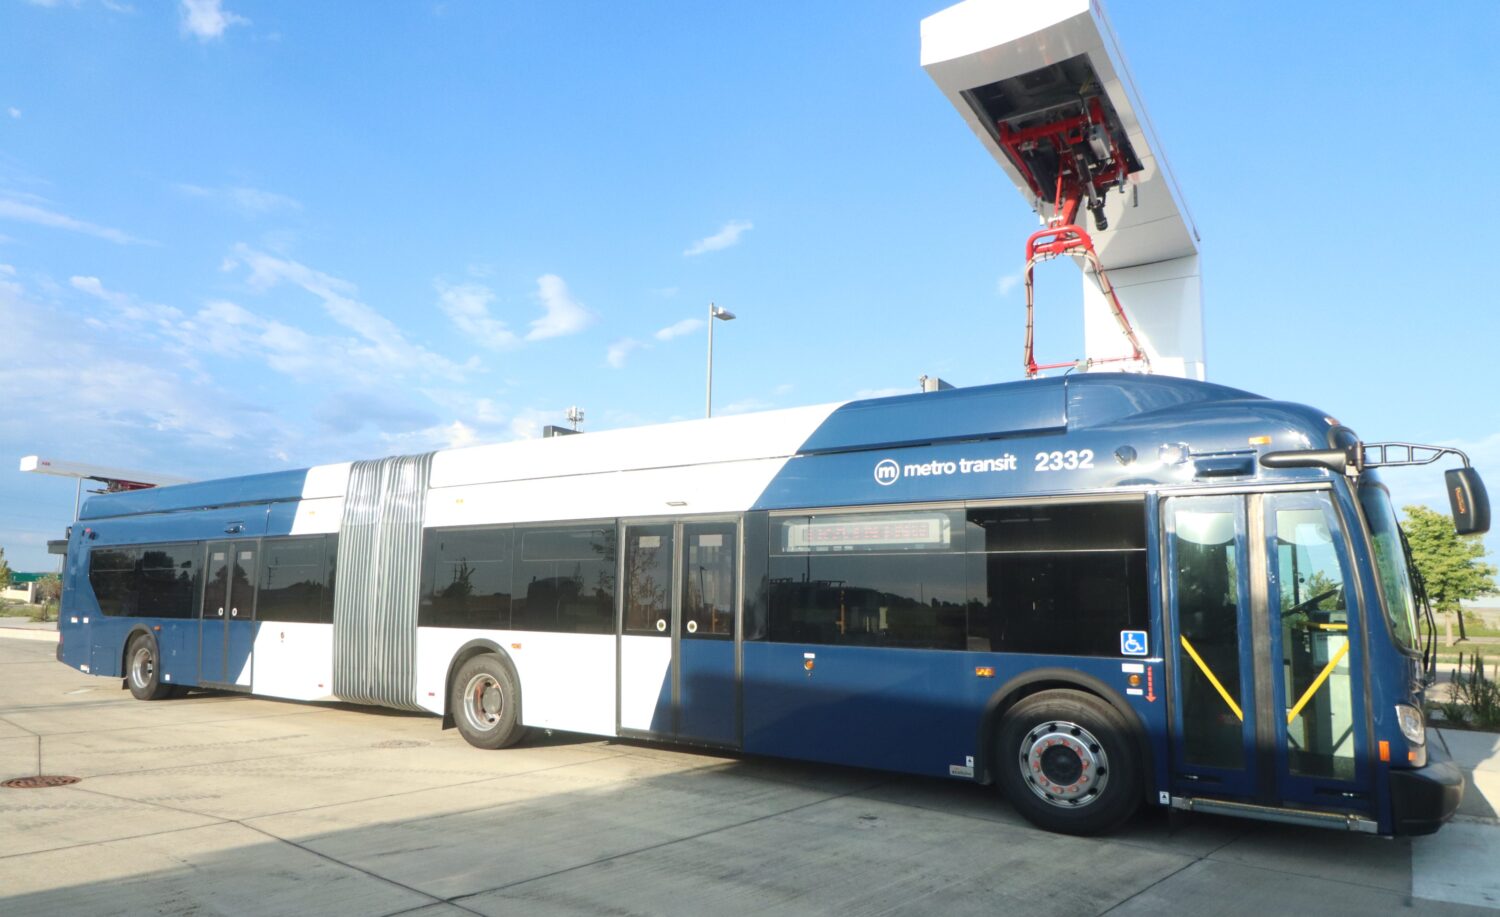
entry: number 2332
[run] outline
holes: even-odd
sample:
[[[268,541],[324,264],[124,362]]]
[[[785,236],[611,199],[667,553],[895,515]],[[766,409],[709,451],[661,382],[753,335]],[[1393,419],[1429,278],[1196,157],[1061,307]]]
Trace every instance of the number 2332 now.
[[[1094,451],[1089,449],[1076,450],[1039,452],[1035,455],[1035,471],[1042,472],[1064,470],[1093,469]]]

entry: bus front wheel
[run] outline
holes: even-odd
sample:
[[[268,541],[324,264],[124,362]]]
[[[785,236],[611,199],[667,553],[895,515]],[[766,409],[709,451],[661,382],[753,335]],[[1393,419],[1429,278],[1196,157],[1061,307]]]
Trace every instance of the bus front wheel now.
[[[132,695],[138,700],[158,700],[174,696],[174,686],[161,681],[160,662],[155,640],[145,633],[139,633],[131,641],[126,652],[126,679]]]
[[[1134,813],[1141,799],[1141,770],[1127,722],[1111,705],[1094,695],[1071,689],[1046,690],[1020,700],[1004,714],[999,729],[995,762],[996,778],[1009,800],[1024,817],[1041,828],[1062,833],[1085,835],[1103,833],[1119,826]]]
[[[460,733],[469,744],[482,749],[498,749],[512,746],[524,735],[524,729],[519,720],[519,694],[514,676],[509,668],[495,654],[483,654],[470,659],[461,666],[451,685],[449,710]]]

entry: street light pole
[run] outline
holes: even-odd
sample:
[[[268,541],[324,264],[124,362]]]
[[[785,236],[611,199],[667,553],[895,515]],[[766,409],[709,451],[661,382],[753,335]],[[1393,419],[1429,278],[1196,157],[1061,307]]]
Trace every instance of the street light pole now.
[[[710,305],[708,329],[707,376],[706,407],[705,417],[711,417],[712,405],[713,347],[714,320],[729,321],[736,319],[734,313],[716,306],[712,301]]]

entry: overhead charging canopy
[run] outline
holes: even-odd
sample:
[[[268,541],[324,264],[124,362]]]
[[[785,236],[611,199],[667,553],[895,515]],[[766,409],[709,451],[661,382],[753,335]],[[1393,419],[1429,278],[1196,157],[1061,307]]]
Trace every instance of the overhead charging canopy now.
[[[1101,286],[1098,275],[1086,264],[1083,277],[1086,356],[1108,370],[1131,360],[1134,346],[1145,352],[1135,363],[1159,373],[1203,380],[1205,371],[1198,236],[1135,91],[1102,7],[1087,0],[965,0],[922,21],[922,64],[1028,204],[1046,220],[1056,218],[1070,204],[1088,235],[1109,282]],[[1110,283],[1129,317],[1129,336],[1121,334],[1121,320],[1109,296]]]

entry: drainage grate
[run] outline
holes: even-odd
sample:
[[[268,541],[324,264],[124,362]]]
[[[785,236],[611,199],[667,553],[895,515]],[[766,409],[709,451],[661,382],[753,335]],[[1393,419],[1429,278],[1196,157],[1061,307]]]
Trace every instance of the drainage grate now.
[[[70,785],[79,782],[81,778],[73,776],[47,775],[39,775],[37,776],[14,778],[0,783],[0,787],[19,789],[46,788]]]

